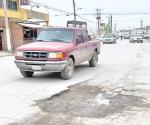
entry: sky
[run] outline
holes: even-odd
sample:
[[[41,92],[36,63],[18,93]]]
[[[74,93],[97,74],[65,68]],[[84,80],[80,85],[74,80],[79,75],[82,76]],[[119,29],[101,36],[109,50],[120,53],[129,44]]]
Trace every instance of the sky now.
[[[90,13],[96,13],[96,8],[100,8],[103,14],[104,13],[115,13],[113,12],[122,13],[133,13],[150,12],[150,1],[148,0],[75,0],[76,4],[77,14]],[[142,20],[144,21],[144,25],[150,25],[150,15],[140,15],[118,16],[113,15],[113,24],[116,23],[117,25],[117,29],[127,29],[140,26],[140,21]],[[73,5],[72,0],[35,0],[33,1],[39,2],[52,7],[67,11],[72,12],[73,12]],[[66,15],[55,11],[49,10],[50,18],[50,25],[65,26],[67,20],[73,20],[73,16],[66,16]],[[96,26],[96,17],[92,15],[93,16],[81,16],[84,18],[90,20],[90,23],[88,20],[88,24],[91,30],[95,30]],[[107,22],[108,18],[109,15],[102,15],[102,20],[103,22]],[[79,18],[77,18],[77,20],[82,20]],[[83,8],[79,10],[78,9],[78,8]]]

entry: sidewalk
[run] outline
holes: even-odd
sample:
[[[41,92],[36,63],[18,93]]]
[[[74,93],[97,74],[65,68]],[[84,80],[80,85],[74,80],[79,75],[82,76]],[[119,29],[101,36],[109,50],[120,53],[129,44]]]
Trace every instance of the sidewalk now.
[[[14,54],[6,51],[0,51],[0,57],[11,56]]]

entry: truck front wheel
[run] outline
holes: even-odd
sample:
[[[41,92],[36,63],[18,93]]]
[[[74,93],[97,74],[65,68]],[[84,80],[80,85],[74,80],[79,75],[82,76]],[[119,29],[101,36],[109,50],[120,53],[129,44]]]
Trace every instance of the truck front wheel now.
[[[95,67],[98,61],[98,55],[96,51],[94,51],[94,53],[90,61],[89,62],[89,66],[91,67]]]
[[[34,73],[35,72],[27,71],[21,71],[19,72],[23,75],[21,76],[28,77],[32,77]]]
[[[71,79],[74,73],[74,63],[72,59],[70,57],[67,62],[67,64],[65,68],[61,73],[61,77],[66,80],[67,80]]]

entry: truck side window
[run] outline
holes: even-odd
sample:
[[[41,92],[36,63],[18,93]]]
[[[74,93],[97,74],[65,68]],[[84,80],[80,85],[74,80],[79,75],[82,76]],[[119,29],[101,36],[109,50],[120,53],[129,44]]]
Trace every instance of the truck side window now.
[[[85,42],[89,41],[88,34],[88,32],[86,31],[82,31],[82,33],[84,41]]]
[[[77,44],[84,43],[84,41],[81,31],[77,31],[76,38],[76,42]]]

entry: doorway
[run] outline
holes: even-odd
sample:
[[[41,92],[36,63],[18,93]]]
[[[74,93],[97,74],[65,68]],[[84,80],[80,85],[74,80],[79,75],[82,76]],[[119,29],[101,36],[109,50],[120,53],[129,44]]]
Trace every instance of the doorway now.
[[[3,49],[2,40],[2,32],[0,30],[0,51],[4,50]]]
[[[0,51],[4,50],[3,49],[3,41],[2,36],[3,30],[0,30]]]

